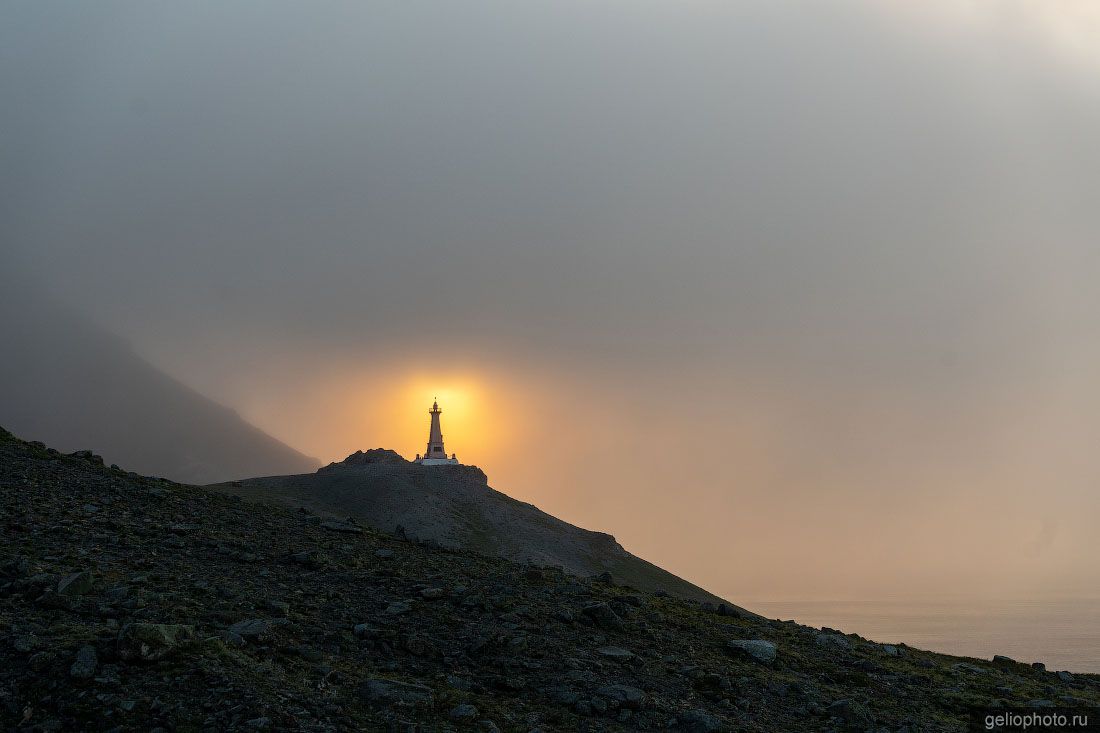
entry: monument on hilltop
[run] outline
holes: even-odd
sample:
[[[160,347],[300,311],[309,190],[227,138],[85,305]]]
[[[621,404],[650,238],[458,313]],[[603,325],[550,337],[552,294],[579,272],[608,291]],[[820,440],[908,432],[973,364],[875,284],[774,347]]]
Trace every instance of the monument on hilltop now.
[[[414,462],[423,465],[455,465],[459,463],[454,453],[448,458],[445,450],[440,422],[441,411],[436,400],[429,411],[430,419],[431,417],[429,436],[426,451],[423,457],[418,454]]]

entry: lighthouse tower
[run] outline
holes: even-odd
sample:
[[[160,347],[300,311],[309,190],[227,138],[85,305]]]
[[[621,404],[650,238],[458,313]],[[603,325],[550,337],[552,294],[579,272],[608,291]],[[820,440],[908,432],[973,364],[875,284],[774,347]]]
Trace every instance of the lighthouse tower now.
[[[423,457],[418,455],[415,462],[424,465],[457,465],[458,461],[454,453],[448,458],[445,451],[440,422],[440,415],[442,411],[439,407],[437,401],[433,401],[433,405],[429,412],[431,418],[429,436],[426,451]]]

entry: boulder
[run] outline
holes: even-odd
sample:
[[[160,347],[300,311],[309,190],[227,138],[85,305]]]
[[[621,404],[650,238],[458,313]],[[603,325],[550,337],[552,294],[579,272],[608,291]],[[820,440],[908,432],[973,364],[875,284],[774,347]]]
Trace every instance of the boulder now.
[[[479,711],[474,705],[468,704],[458,704],[449,711],[448,716],[452,721],[463,723],[471,722],[477,719],[479,715]]]
[[[622,619],[617,615],[607,603],[600,602],[588,605],[582,609],[582,613],[593,621],[596,626],[608,630],[622,630],[624,626]]]
[[[646,696],[645,692],[637,688],[621,684],[600,686],[596,691],[597,695],[608,700],[616,702],[621,707],[636,709],[641,708],[644,704],[646,700]]]
[[[60,581],[57,586],[57,593],[62,596],[77,596],[84,595],[92,591],[93,587],[93,577],[89,571],[82,571],[70,575]]]
[[[89,679],[94,676],[98,663],[98,659],[96,651],[94,647],[89,645],[85,645],[78,650],[75,660],[71,666],[69,674],[75,679]]]
[[[190,626],[174,624],[130,623],[122,627],[117,638],[118,656],[124,660],[147,661],[156,661],[164,658],[175,652],[180,646],[194,639],[194,629]]]
[[[981,667],[964,662],[960,662],[952,665],[950,669],[955,672],[962,672],[968,674],[979,675],[983,675],[991,673],[985,668]]]
[[[38,638],[32,634],[21,634],[13,637],[12,644],[15,651],[22,653],[29,653],[38,645]]]
[[[678,674],[693,680],[697,680],[701,679],[706,675],[706,671],[703,667],[696,665],[687,665],[679,669],[677,673]]]
[[[825,711],[831,717],[839,719],[844,723],[844,727],[851,730],[865,730],[871,727],[874,722],[870,713],[864,705],[849,699],[842,699],[832,702]]]
[[[104,459],[99,455],[94,453],[90,450],[80,450],[70,454],[71,457],[88,462],[89,463],[96,466],[104,466]]]
[[[270,620],[260,619],[249,619],[231,625],[228,630],[231,633],[236,634],[248,641],[265,641],[271,637],[273,625]]]
[[[364,681],[359,688],[359,695],[370,703],[378,704],[432,705],[434,698],[432,690],[425,686],[380,678],[373,678]]]
[[[815,643],[819,646],[825,648],[829,648],[848,651],[851,647],[851,641],[845,636],[838,633],[823,633],[816,636]]]
[[[336,532],[352,534],[363,534],[363,529],[347,521],[329,520],[321,523],[320,527]]]
[[[581,696],[575,691],[565,686],[551,686],[541,689],[542,694],[555,703],[562,705],[571,706],[576,704]]]
[[[677,729],[692,733],[716,733],[723,729],[722,722],[717,718],[706,711],[701,709],[696,709],[680,714],[677,720]]]
[[[273,616],[280,618],[286,618],[289,614],[289,603],[277,600],[271,600],[266,603],[267,610],[272,613]]]
[[[30,575],[31,566],[29,561],[26,557],[18,556],[5,561],[0,567],[0,576],[8,578],[23,578]]]
[[[764,640],[731,640],[727,642],[727,647],[732,651],[736,653],[750,658],[761,663],[769,663],[775,660],[777,649],[775,643]]]

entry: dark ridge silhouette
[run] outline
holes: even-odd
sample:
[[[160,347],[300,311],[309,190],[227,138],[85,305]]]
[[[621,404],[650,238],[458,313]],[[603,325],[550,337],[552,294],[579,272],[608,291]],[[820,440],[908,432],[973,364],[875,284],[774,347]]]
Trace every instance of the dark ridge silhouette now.
[[[423,466],[406,460],[392,450],[374,449],[355,453],[312,474],[263,477],[221,484],[215,487],[254,500],[277,502],[336,517],[352,517],[386,532],[401,531],[407,538],[448,548],[470,550],[515,561],[559,568],[578,576],[609,574],[613,580],[651,591],[663,590],[683,598],[704,602],[723,603],[720,598],[626,551],[610,534],[579,528],[490,487],[485,473],[476,466],[460,465]]]
[[[97,327],[27,287],[5,287],[0,295],[0,390],[0,422],[20,434],[69,451],[94,447],[107,461],[137,472],[167,477],[182,482],[199,484],[257,475],[314,470],[319,462],[298,452],[250,424],[233,411],[209,399],[162,372],[136,354],[124,340]]]

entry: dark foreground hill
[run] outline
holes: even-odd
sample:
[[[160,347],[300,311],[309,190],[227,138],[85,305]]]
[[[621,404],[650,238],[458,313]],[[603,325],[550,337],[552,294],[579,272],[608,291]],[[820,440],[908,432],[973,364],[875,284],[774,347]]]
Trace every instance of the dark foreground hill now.
[[[231,731],[235,730],[384,731],[840,731],[935,731],[964,729],[968,706],[980,704],[1098,703],[1098,677],[1059,675],[1012,662],[961,659],[756,617],[462,551],[429,547],[279,506],[251,505],[221,493],[107,469],[92,454],[68,456],[0,434],[0,728],[7,730]]]
[[[289,473],[314,470],[319,464],[243,420],[236,412],[209,399],[167,375],[137,355],[128,344],[31,290],[0,275],[0,383],[0,423],[28,438],[45,441],[66,451],[93,445],[107,460],[141,472],[198,484],[272,473]]]
[[[310,474],[256,478],[213,487],[254,500],[275,501],[332,517],[351,517],[388,533],[398,530],[413,541],[433,543],[448,549],[467,549],[524,563],[560,567],[570,573],[583,576],[609,573],[617,580],[645,590],[663,590],[683,598],[720,603],[722,599],[630,553],[609,534],[579,528],[489,487],[485,473],[475,466],[423,466],[407,461],[393,451],[378,449],[357,453]]]

